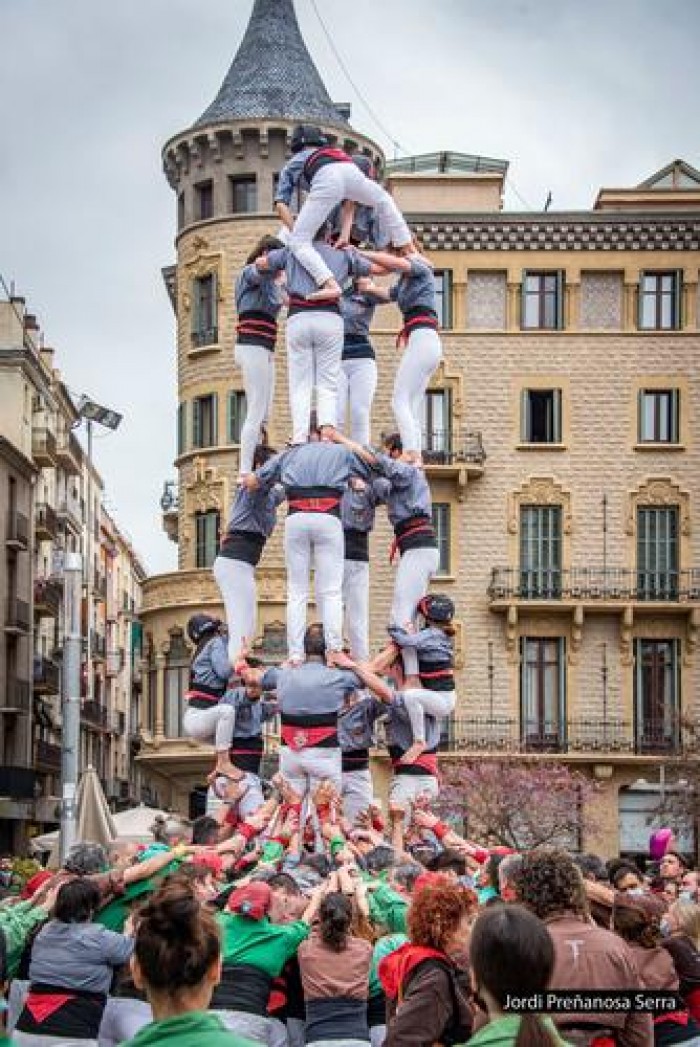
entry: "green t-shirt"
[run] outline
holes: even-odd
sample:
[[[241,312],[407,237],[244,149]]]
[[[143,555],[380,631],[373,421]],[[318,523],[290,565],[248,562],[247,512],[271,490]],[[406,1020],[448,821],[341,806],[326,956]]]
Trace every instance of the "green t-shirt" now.
[[[490,1021],[482,1028],[468,1041],[469,1047],[473,1045],[477,1047],[512,1047],[517,1040],[521,1019],[521,1015],[507,1015]],[[562,1047],[566,1047],[568,1041],[563,1040],[559,1035],[554,1023],[548,1018],[542,1017],[542,1021],[552,1038],[552,1043]]]
[[[375,924],[379,924],[391,933],[405,933],[407,928],[407,921],[408,899],[399,893],[387,884],[381,883],[376,889],[368,892],[368,900],[370,919]]]
[[[121,1047],[155,1047],[160,1044],[169,1047],[215,1047],[257,1047],[254,1043],[227,1030],[218,1015],[212,1012],[199,1012],[195,1011],[174,1017],[150,1023],[139,1031],[134,1038],[124,1043]]]
[[[143,897],[156,891],[162,883],[163,878],[179,869],[182,863],[181,859],[175,859],[164,868],[153,876],[126,886],[125,890],[96,913],[93,921],[108,929],[121,933],[129,915],[132,904]]]
[[[310,926],[302,921],[285,924],[274,924],[266,917],[258,921],[231,912],[222,912],[216,917],[222,933],[222,960],[225,965],[249,965],[263,971],[273,977],[279,976],[286,963],[296,952],[299,946],[310,934]]]
[[[378,976],[378,966],[382,959],[405,944],[409,941],[408,937],[402,933],[387,935],[377,940],[374,946],[369,976],[369,997],[383,993],[383,989]]]

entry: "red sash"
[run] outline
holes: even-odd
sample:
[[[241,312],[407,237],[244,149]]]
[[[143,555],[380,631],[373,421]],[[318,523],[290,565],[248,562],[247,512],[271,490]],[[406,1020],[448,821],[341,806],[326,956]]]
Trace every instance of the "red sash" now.
[[[389,563],[393,564],[397,552],[400,548],[401,541],[406,537],[419,533],[433,532],[434,528],[432,522],[420,520],[416,522],[412,525],[404,530],[401,535],[394,538],[390,546],[389,559]]]
[[[217,696],[194,689],[187,691],[184,696],[186,700],[195,699],[199,699],[207,701],[213,704],[217,704],[220,700],[220,696]]]
[[[413,329],[418,327],[425,328],[431,328],[437,331],[439,327],[438,319],[428,313],[423,315],[415,316],[405,323],[403,327],[397,336],[396,345],[399,348],[404,348]]]
[[[329,497],[294,499],[288,501],[289,507],[297,511],[308,512],[329,513],[340,505],[340,497]]]
[[[237,335],[259,335],[268,336],[274,339],[277,333],[277,327],[276,323],[269,321],[249,319],[243,319],[238,322],[236,326]]]
[[[437,670],[427,672],[419,670],[419,675],[421,679],[434,679],[453,676],[454,672],[453,668],[448,668]]]
[[[413,767],[418,767],[426,771],[427,773],[437,777],[439,772],[438,769],[438,758],[436,753],[424,753],[415,760],[411,765],[401,764],[401,757],[392,760],[392,767],[396,769],[408,766]]]
[[[298,753],[307,748],[318,747],[321,743],[337,737],[337,727],[304,727],[292,725],[283,725],[281,729],[281,737],[284,744]]]

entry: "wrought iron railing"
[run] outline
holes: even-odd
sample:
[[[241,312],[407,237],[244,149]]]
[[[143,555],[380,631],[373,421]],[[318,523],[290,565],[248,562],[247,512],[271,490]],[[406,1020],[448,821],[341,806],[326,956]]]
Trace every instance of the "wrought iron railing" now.
[[[649,571],[615,567],[575,567],[567,569],[551,568],[537,568],[493,567],[488,592],[491,601],[507,599],[534,600],[578,599],[592,601],[640,601],[677,602],[700,601],[700,567],[674,571]]]
[[[6,629],[15,630],[19,632],[25,632],[29,630],[31,623],[30,606],[28,602],[17,597],[12,596],[8,598],[5,625]]]
[[[428,465],[483,464],[486,458],[481,431],[463,431],[450,429],[431,429],[423,433],[423,462]]]
[[[34,584],[34,601],[35,613],[40,614],[46,614],[52,617],[57,617],[59,613],[63,596],[61,585],[58,581],[51,579],[37,579]]]
[[[28,545],[29,539],[29,520],[27,516],[17,510],[14,510],[9,513],[8,517],[6,539],[8,544],[19,546],[25,549]]]
[[[581,754],[679,755],[700,753],[700,734],[682,723],[671,709],[665,719],[642,719],[633,721],[612,717],[544,721],[499,717],[456,718],[449,722],[440,744],[441,751],[452,752],[526,755],[541,753]]]
[[[36,761],[38,765],[51,771],[59,772],[61,769],[61,749],[60,745],[41,740],[36,741]]]
[[[49,693],[58,694],[60,690],[61,671],[58,665],[51,660],[41,655],[35,655],[33,661],[33,680],[34,690],[44,693]]]
[[[3,708],[10,710],[16,710],[25,713],[30,710],[31,702],[31,690],[29,681],[10,676],[8,680],[3,704]]]

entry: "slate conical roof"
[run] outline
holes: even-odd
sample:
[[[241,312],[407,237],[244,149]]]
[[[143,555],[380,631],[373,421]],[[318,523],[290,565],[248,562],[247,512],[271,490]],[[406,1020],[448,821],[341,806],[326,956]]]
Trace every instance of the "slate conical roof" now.
[[[347,120],[339,114],[329,96],[301,35],[292,0],[255,0],[247,30],[217,96],[193,126],[199,126],[233,120],[278,118],[296,121],[306,121],[347,126]]]

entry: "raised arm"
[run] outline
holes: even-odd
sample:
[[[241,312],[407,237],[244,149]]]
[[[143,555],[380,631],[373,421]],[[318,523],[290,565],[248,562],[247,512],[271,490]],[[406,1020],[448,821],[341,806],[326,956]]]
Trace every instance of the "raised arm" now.
[[[352,440],[337,430],[333,429],[330,432],[330,438],[335,442],[343,445],[363,461],[370,465],[375,465],[377,462],[377,457],[371,450]]]
[[[388,271],[404,273],[408,273],[412,271],[411,257],[405,256],[399,256],[383,251],[361,249],[357,252],[370,261],[375,266],[379,267],[375,272]]]

